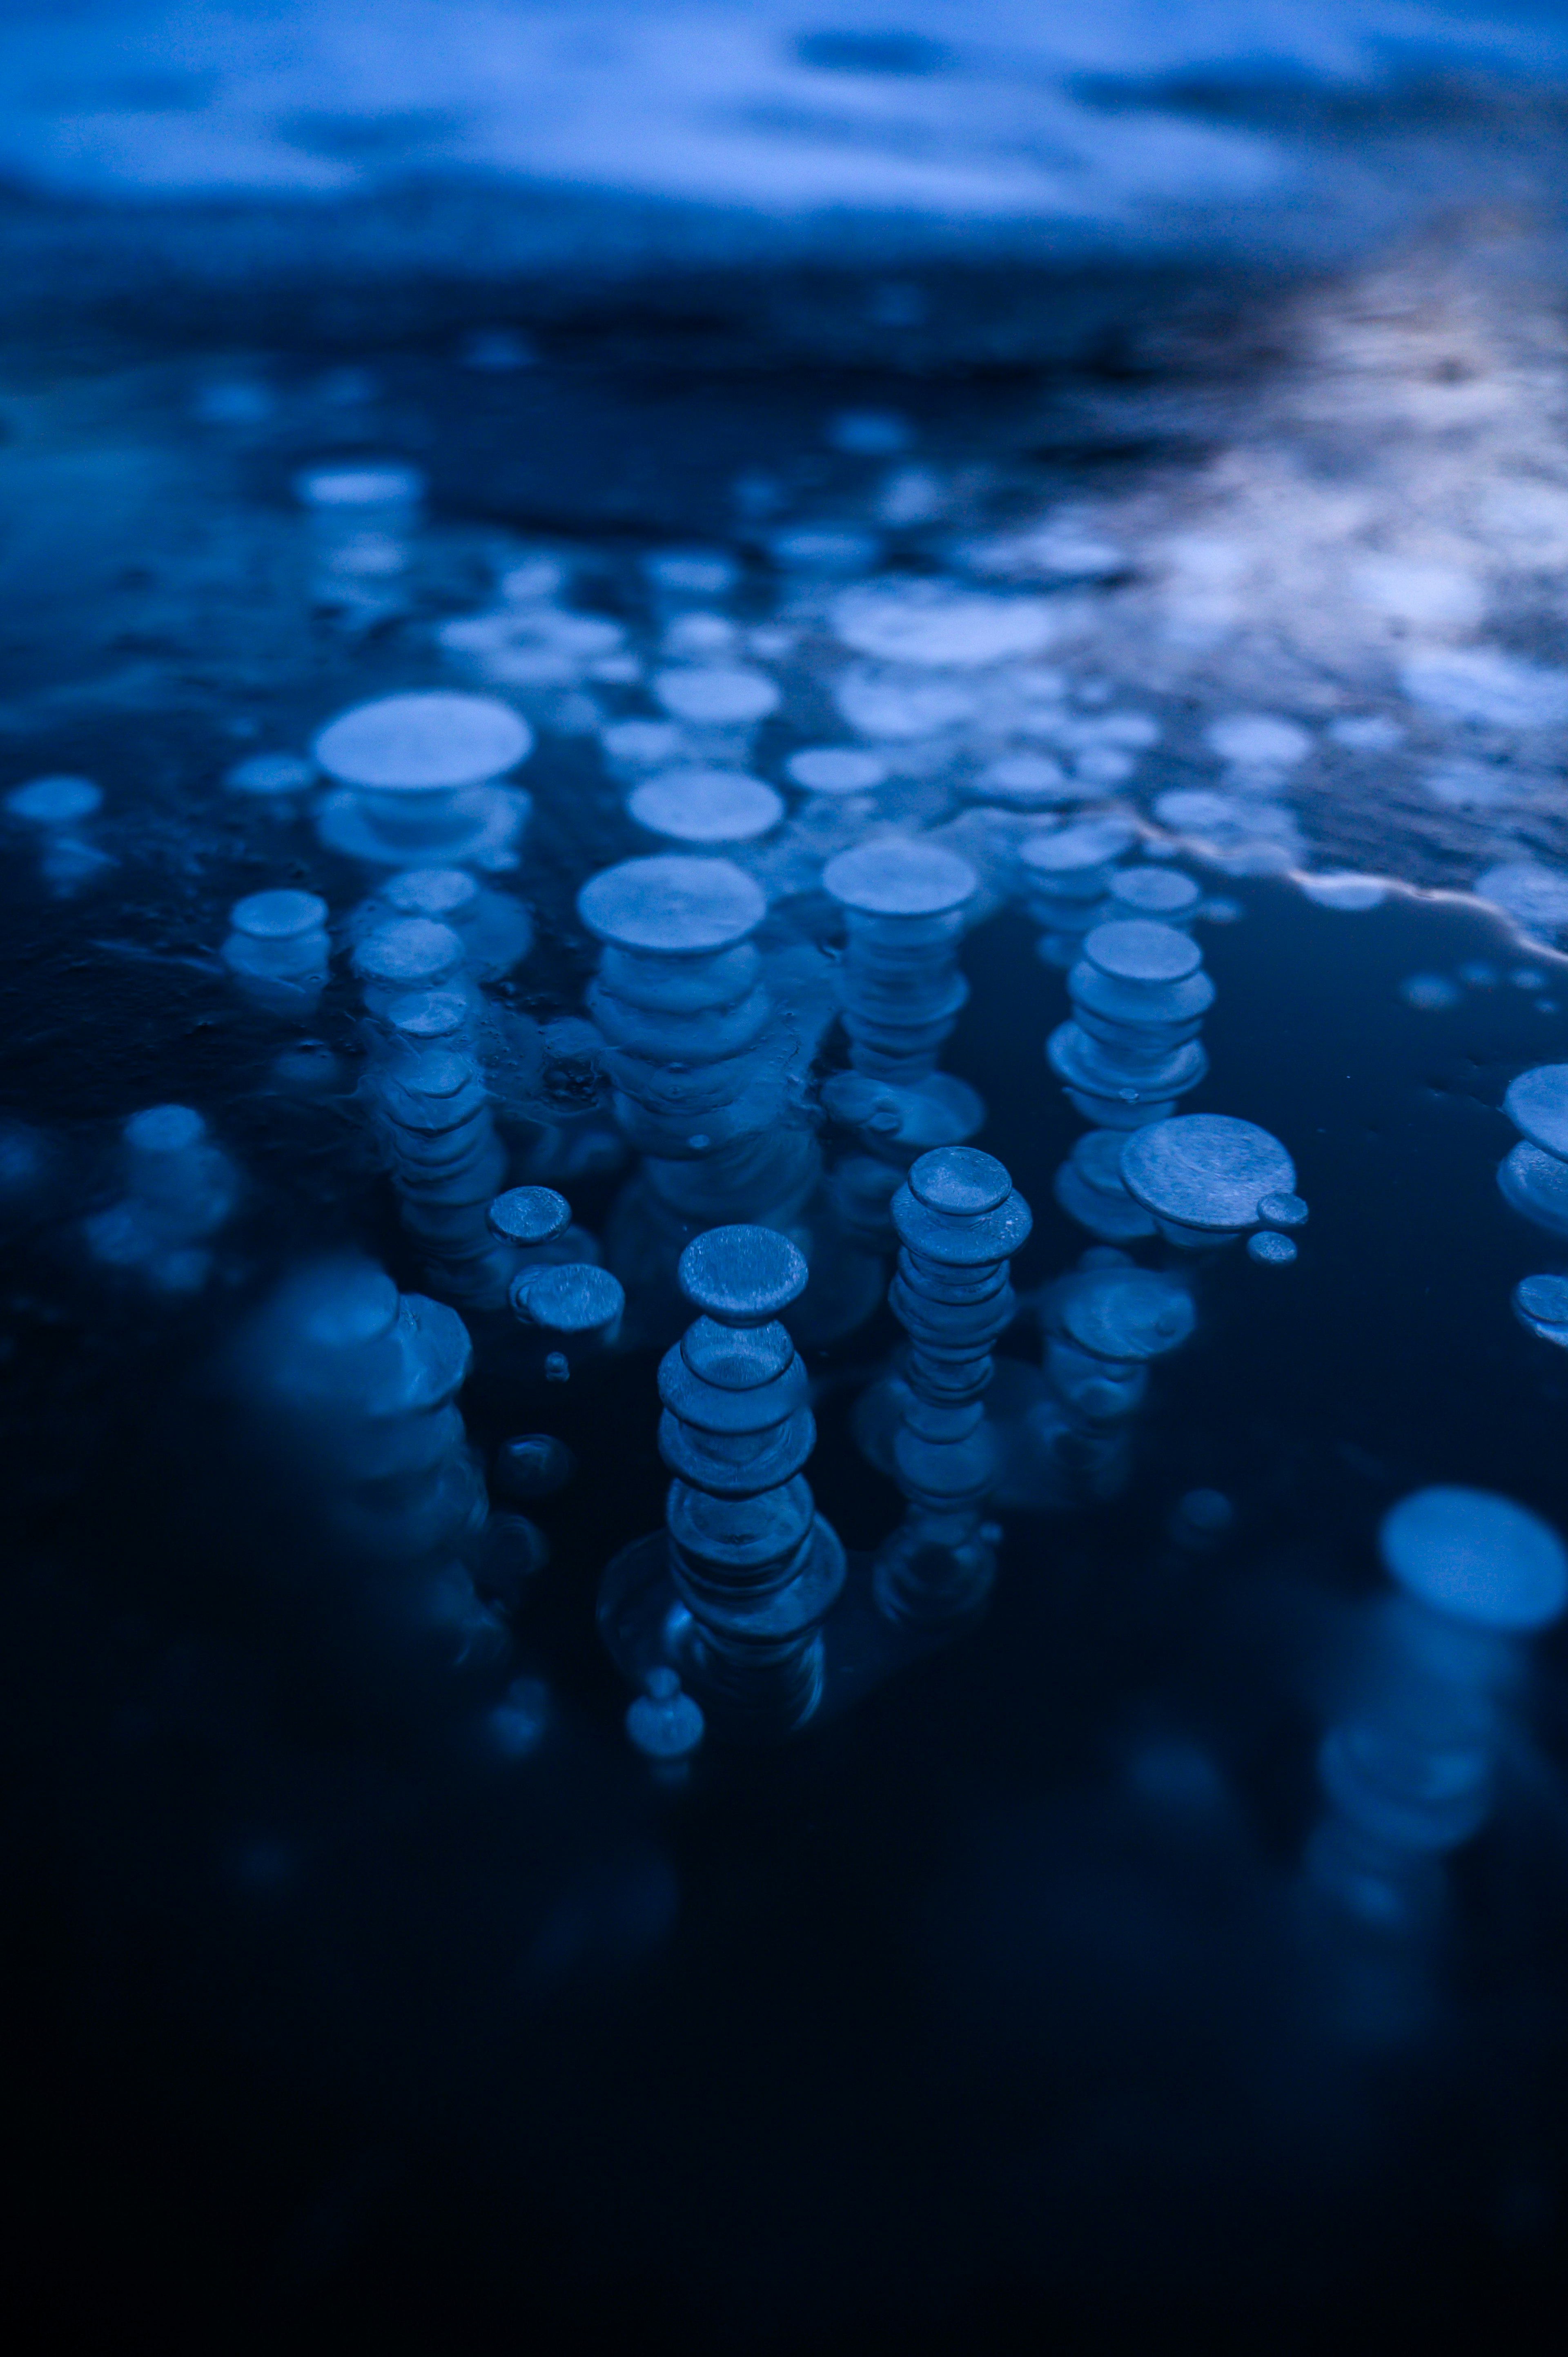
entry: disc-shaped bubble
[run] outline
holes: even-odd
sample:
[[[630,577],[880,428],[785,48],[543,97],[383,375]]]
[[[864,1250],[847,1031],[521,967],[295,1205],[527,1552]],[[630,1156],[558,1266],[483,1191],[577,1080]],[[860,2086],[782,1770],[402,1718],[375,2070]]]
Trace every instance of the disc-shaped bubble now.
[[[1262,1195],[1294,1192],[1295,1173],[1291,1158],[1278,1140],[1256,1125],[1227,1116],[1196,1114],[1173,1117],[1132,1133],[1122,1151],[1121,1168],[1126,1189],[1147,1211],[1177,1225],[1220,1234],[1253,1226]]]
[[[746,939],[766,914],[767,902],[757,883],[729,861],[668,855],[621,863],[591,878],[579,893],[577,906],[583,920],[599,939],[628,949],[671,954],[696,954],[732,946]]]
[[[316,738],[312,750],[322,770],[343,784],[382,791],[425,791],[481,784],[507,774],[525,758],[533,744],[531,729],[510,706],[494,698],[442,691],[396,694],[355,706],[328,725]]]
[[[1131,1265],[1095,1271],[1064,1286],[1059,1315],[1069,1338],[1094,1357],[1112,1361],[1143,1361],[1173,1351],[1190,1337],[1197,1318],[1192,1301],[1185,1286],[1161,1273]]]
[[[695,1307],[720,1321],[744,1323],[772,1319],[804,1289],[809,1271],[802,1254],[789,1239],[775,1231],[753,1225],[731,1225],[710,1229],[689,1243],[680,1257],[678,1275],[682,1291]]]
[[[961,856],[936,844],[911,838],[891,838],[857,846],[838,856],[822,870],[823,888],[845,907],[866,914],[917,917],[947,913],[963,907],[978,888],[974,869]]]
[[[1558,1617],[1568,1599],[1568,1557],[1555,1531],[1540,1517],[1509,1499],[1492,1492],[1456,1486],[1433,1486],[1402,1499],[1385,1518],[1378,1536],[1387,1570],[1407,1591],[1437,1611],[1477,1625],[1503,1631],[1541,1629]]]
[[[638,823],[656,834],[691,844],[749,842],[768,832],[783,815],[783,801],[772,788],[741,771],[695,769],[666,772],[639,785],[629,798],[628,810]]]
[[[1568,1064],[1552,1064],[1534,1068],[1516,1077],[1506,1092],[1502,1106],[1509,1120],[1527,1140],[1549,1153],[1568,1158]]]

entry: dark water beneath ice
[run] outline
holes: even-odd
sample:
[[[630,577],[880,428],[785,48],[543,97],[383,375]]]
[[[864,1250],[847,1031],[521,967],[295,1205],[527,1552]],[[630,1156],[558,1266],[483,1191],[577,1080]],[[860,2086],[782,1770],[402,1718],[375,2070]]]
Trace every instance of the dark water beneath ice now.
[[[1204,929],[1211,1073],[1183,1109],[1243,1114],[1286,1142],[1313,1213],[1294,1267],[1203,1256],[1195,1340],[1155,1371],[1122,1494],[1089,1512],[1004,1514],[998,1587],[984,1621],[778,1749],[708,1742],[679,1790],[654,1781],[622,1734],[627,1691],[593,1626],[600,1571],[663,1512],[651,1342],[582,1362],[564,1386],[510,1364],[492,1326],[460,1404],[485,1457],[518,1430],[558,1434],[582,1470],[530,1508],[552,1550],[512,1616],[510,1663],[399,1681],[366,1665],[372,1611],[252,1453],[222,1366],[242,1318],[304,1255],[350,1244],[421,1283],[357,1098],[356,992],[342,965],[307,1023],[248,1006],[216,957],[232,900],[285,883],[322,892],[338,920],[368,884],[310,825],[224,791],[220,773],[370,694],[445,681],[432,626],[485,603],[495,569],[543,538],[575,563],[575,602],[648,631],[633,559],[671,538],[735,543],[746,565],[732,610],[761,624],[783,595],[732,491],[747,467],[780,485],[780,515],[865,517],[867,471],[822,447],[822,416],[847,406],[911,408],[950,504],[894,542],[893,563],[934,570],[951,534],[1133,475],[1151,498],[1201,467],[1161,417],[1132,457],[1028,438],[1085,386],[650,370],[625,326],[502,383],[426,352],[376,354],[358,386],[309,353],[35,360],[12,386],[26,455],[5,706],[7,780],[69,770],[104,785],[93,841],[115,864],[54,899],[19,828],[2,875],[7,1107],[37,1160],[5,1202],[11,1596],[5,1673],[26,2240],[22,2273],[56,2318],[113,2331],[145,2318],[165,2345],[403,2339],[465,2349],[680,2332],[687,2347],[1034,2345],[1041,2331],[1240,2325],[1277,2345],[1471,2323],[1518,2348],[1558,2273],[1563,2143],[1567,1690],[1561,1631],[1542,1642],[1487,1831],[1452,1863],[1450,1918],[1417,1943],[1382,1945],[1314,1911],[1299,1866],[1320,1803],[1313,1761],[1380,1573],[1372,1538],[1393,1500],[1434,1480],[1494,1488],[1568,1526],[1560,1362],[1510,1313],[1511,1286],[1559,1256],[1498,1194],[1508,1080],[1568,1054],[1568,964],[1459,888],[1512,847],[1498,806],[1422,799],[1422,766],[1460,757],[1536,791],[1557,738],[1467,735],[1353,668],[1279,705],[1306,721],[1398,708],[1409,738],[1356,784],[1323,734],[1293,796],[1302,861],[1408,878],[1361,914],[1316,906],[1288,876],[1220,872],[1189,844],[1180,862],[1240,913]],[[1066,996],[1015,906],[986,916],[962,944],[972,996],[942,1059],[989,1106],[982,1134],[1036,1215],[1015,1278],[1033,1291],[1084,1249],[1051,1184],[1080,1128],[1042,1059]],[[203,1290],[162,1296],[89,1258],[81,1222],[113,1193],[113,1140],[126,1112],[167,1100],[199,1105],[244,1182]],[[499,998],[531,1021],[576,1013],[594,960],[572,902],[585,877],[639,845],[585,725],[555,707],[525,775],[536,805],[520,878],[538,942]],[[384,608],[312,613],[307,546],[285,484],[303,459],[389,447],[429,468],[433,514],[403,592]],[[1201,727],[1256,694],[1257,646],[1179,679],[1143,631],[1136,570],[1120,608],[1063,628],[1083,714],[1144,694],[1166,732],[1123,800],[1217,781]],[[853,1551],[877,1544],[901,1501],[855,1447],[850,1412],[898,1337],[886,1308],[809,1362],[818,1395],[818,1502]],[[757,764],[832,729],[825,671],[781,656],[789,694]],[[1207,1548],[1171,1536],[1180,1499],[1221,1491],[1235,1521]],[[624,1173],[564,1180],[577,1220],[601,1232]],[[533,1717],[507,1756],[485,1717],[518,1676]],[[1560,805],[1542,787],[1522,823],[1530,857],[1559,849]],[[275,1059],[307,1036],[322,1084],[281,1085]],[[1447,977],[1452,1005],[1410,1005],[1410,975]],[[1038,1358],[1027,1323],[1001,1351]]]

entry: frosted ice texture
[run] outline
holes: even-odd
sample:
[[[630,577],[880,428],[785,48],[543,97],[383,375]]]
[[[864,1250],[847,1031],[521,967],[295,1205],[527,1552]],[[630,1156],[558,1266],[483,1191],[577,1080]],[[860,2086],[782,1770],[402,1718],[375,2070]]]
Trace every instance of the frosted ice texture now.
[[[843,1586],[845,1563],[836,1534],[819,1516],[803,1469],[816,1437],[805,1370],[779,1316],[805,1288],[807,1263],[788,1238],[756,1225],[710,1229],[687,1246],[679,1265],[681,1288],[700,1315],[660,1364],[660,1450],[673,1476],[665,1511],[674,1588],[692,1618],[691,1676],[714,1709],[758,1728],[793,1727],[815,1709],[822,1677],[822,1624]]]
[[[994,1579],[994,1557],[982,1527],[997,1468],[996,1442],[983,1414],[983,1394],[993,1373],[992,1346],[1016,1314],[1008,1262],[1031,1232],[1031,1215],[1000,1161],[972,1147],[956,1145],[918,1158],[892,1201],[892,1217],[901,1247],[888,1302],[910,1339],[903,1372],[907,1395],[893,1448],[893,1474],[908,1502],[904,1522],[878,1553],[874,1587],[879,1607],[888,1618],[928,1627],[962,1618],[982,1604]]]

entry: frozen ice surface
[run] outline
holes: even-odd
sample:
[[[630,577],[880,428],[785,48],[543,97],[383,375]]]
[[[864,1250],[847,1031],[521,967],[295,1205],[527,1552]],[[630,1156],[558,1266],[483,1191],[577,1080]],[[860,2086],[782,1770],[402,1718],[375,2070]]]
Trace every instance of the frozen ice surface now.
[[[637,787],[628,801],[628,813],[638,823],[667,840],[692,845],[747,844],[770,832],[783,816],[784,803],[774,789],[744,772],[714,769],[693,769],[664,771]]]
[[[485,784],[507,775],[527,757],[533,740],[526,723],[509,706],[494,699],[440,691],[387,696],[345,712],[318,733],[312,749],[320,769],[341,784],[388,793],[413,794]]]
[[[1288,1153],[1272,1135],[1251,1123],[1218,1114],[1178,1115],[1134,1132],[1122,1148],[1121,1168],[1130,1193],[1158,1219],[1182,1229],[1232,1234],[1257,1223],[1262,1196],[1294,1192],[1295,1173]]]
[[[1387,1570],[1404,1590],[1436,1612],[1483,1628],[1515,1633],[1542,1629],[1560,1615],[1568,1600],[1568,1556],[1557,1534],[1537,1515],[1505,1497],[1466,1487],[1434,1486],[1402,1499],[1384,1519],[1378,1540]]]

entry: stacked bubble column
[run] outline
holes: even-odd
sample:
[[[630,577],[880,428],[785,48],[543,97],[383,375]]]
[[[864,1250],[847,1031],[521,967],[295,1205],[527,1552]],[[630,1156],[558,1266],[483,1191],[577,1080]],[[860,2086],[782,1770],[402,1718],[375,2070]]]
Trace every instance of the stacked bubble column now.
[[[1150,1363],[1180,1347],[1193,1332],[1196,1313],[1188,1289],[1172,1275],[1133,1266],[1121,1255],[1108,1253],[1099,1265],[1076,1271],[1047,1286],[1042,1301],[1047,1396],[1029,1413],[1029,1444],[1044,1462],[1049,1502],[1065,1506],[1114,1496],[1125,1479],[1132,1420],[1146,1397]]]
[[[754,881],[727,860],[670,856],[627,861],[589,880],[577,899],[581,918],[604,946],[599,970],[589,995],[589,1009],[606,1043],[604,1063],[619,1126],[641,1157],[644,1192],[666,1237],[677,1238],[720,1219],[738,1215],[783,1226],[800,1218],[819,1175],[815,1140],[789,1106],[790,1048],[764,981],[753,935],[766,910],[765,898]]]
[[[1031,1214],[999,1160],[969,1146],[931,1151],[917,1160],[892,1201],[892,1219],[901,1244],[889,1303],[909,1338],[900,1421],[892,1446],[892,1471],[908,1503],[903,1523],[878,1553],[874,1577],[875,1599],[886,1618],[932,1627],[966,1616],[983,1603],[994,1579],[994,1555],[983,1534],[985,1508],[997,1471],[997,1445],[983,1413],[983,1394],[993,1375],[993,1345],[1017,1312],[1008,1264],[1031,1230]]]
[[[819,1516],[803,1469],[816,1439],[805,1372],[779,1315],[805,1287],[807,1263],[788,1239],[768,1229],[746,1225],[713,1229],[686,1247],[678,1268],[682,1291],[701,1314],[660,1364],[660,1450],[673,1477],[665,1509],[671,1577],[690,1623],[682,1668],[714,1715],[758,1731],[786,1731],[810,1716],[820,1696],[822,1674],[822,1625],[843,1587],[845,1559],[835,1533]]]
[[[328,1534],[353,1556],[375,1567],[377,1608],[421,1647],[433,1643],[449,1663],[504,1657],[506,1632],[479,1602],[465,1560],[480,1543],[488,1514],[487,1491],[456,1400],[472,1365],[469,1336],[455,1310],[419,1295],[401,1295],[390,1276],[367,1263],[347,1261],[308,1269],[288,1282],[253,1325],[243,1357],[248,1387],[275,1455],[303,1476],[317,1497]]]
[[[1069,970],[1080,956],[1084,937],[1099,920],[1115,867],[1137,840],[1137,829],[1128,821],[1107,819],[1083,821],[1029,835],[1017,854],[1019,881],[1026,911],[1040,931],[1036,951],[1045,963]]]
[[[1328,1733],[1319,1754],[1319,1780],[1328,1806],[1307,1851],[1308,1879],[1345,1912],[1374,1930],[1395,1932],[1420,1926],[1441,1902],[1440,1861],[1479,1830],[1490,1813],[1507,1703],[1526,1668],[1524,1641],[1559,1619],[1568,1599],[1568,1559],[1555,1531],[1506,1497],[1461,1488],[1437,1487],[1409,1495],[1388,1514],[1380,1532],[1380,1554],[1397,1592],[1385,1601],[1363,1653],[1356,1705]]]
[[[1568,1236],[1568,1063],[1536,1067],[1517,1076],[1504,1096],[1503,1110],[1521,1137],[1498,1168],[1498,1184],[1507,1202],[1530,1222],[1555,1236]]]
[[[1050,1035],[1046,1053],[1073,1107],[1095,1126],[1058,1172],[1054,1191],[1069,1215],[1106,1241],[1124,1241],[1153,1232],[1150,1218],[1128,1195],[1120,1174],[1124,1133],[1169,1118],[1182,1097],[1205,1077],[1208,1062],[1197,1034],[1216,995],[1197,943],[1176,926],[1129,918],[1095,926],[1082,940],[1083,953],[1068,976],[1073,1016]]]
[[[978,878],[968,861],[943,846],[917,839],[891,838],[844,852],[823,869],[823,888],[844,913],[847,939],[841,971],[840,1021],[848,1043],[850,1071],[829,1078],[821,1093],[825,1111],[855,1135],[859,1150],[843,1160],[833,1174],[833,1201],[845,1232],[869,1250],[885,1250],[894,1240],[889,1203],[917,1157],[971,1137],[984,1119],[984,1105],[969,1084],[937,1071],[938,1059],[969,993],[958,963],[958,946],[978,892]]]

